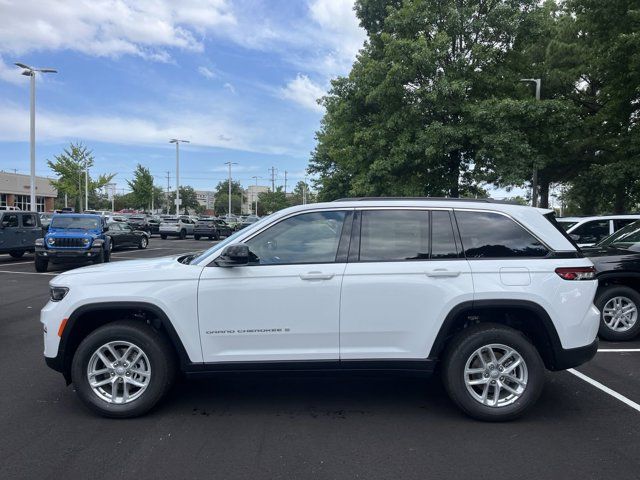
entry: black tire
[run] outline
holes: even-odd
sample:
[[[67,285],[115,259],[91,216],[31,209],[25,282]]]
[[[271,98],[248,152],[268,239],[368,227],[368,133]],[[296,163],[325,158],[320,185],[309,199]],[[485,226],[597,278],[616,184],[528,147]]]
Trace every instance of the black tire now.
[[[160,234],[160,236],[162,240],[166,240],[167,239],[167,235],[165,234]]]
[[[11,257],[17,259],[22,258],[25,252],[24,250],[19,250],[21,251],[10,251],[9,254]]]
[[[198,234],[194,234],[194,240],[200,240],[201,236]]]
[[[98,255],[92,260],[93,264],[100,264],[105,262],[105,253],[103,249],[101,249]]]
[[[147,324],[139,321],[123,320],[106,324],[92,332],[81,342],[73,357],[71,369],[71,376],[77,393],[83,403],[93,411],[103,416],[113,418],[130,418],[145,414],[158,403],[170,388],[175,377],[176,366],[175,357],[172,347],[164,335]],[[92,354],[100,347],[112,341],[124,341],[135,345],[143,350],[148,359],[152,375],[144,392],[137,398],[129,403],[123,404],[115,404],[101,398],[92,390],[86,374]]]
[[[184,240],[185,239],[187,234],[186,230],[182,229],[179,234],[179,238],[180,240]]]
[[[217,241],[218,240],[220,240],[220,235],[217,231],[215,235],[214,235],[213,239]]]
[[[543,389],[545,366],[537,350],[521,332],[508,327],[496,324],[487,323],[473,326],[462,331],[453,339],[447,350],[443,364],[442,376],[444,385],[450,397],[458,407],[468,415],[479,420],[495,422],[512,420],[522,415],[535,404]],[[509,404],[497,407],[485,405],[474,398],[467,388],[465,381],[465,367],[467,362],[478,349],[489,344],[500,344],[514,349],[523,358],[528,374],[528,380],[525,389],[516,400]],[[493,393],[495,387],[489,387]],[[499,377],[495,382],[504,377]]]
[[[148,238],[147,240],[146,236],[141,236],[138,246],[139,249],[146,249],[148,245]]]
[[[46,272],[48,268],[48,259],[39,256],[35,256],[35,268],[36,272]]]
[[[605,288],[597,294],[594,304],[600,311],[600,323],[598,335],[605,340],[614,341],[626,341],[635,338],[640,332],[640,294],[635,290],[626,286],[614,286],[605,287]],[[635,304],[636,310],[636,314],[635,323],[628,329],[624,331],[616,331],[605,322],[605,315],[604,308],[607,303],[615,297],[623,297]]]

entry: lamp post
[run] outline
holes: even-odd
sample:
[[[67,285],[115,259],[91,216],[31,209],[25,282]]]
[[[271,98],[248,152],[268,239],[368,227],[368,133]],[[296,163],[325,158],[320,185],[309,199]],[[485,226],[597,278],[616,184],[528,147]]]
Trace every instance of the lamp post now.
[[[538,204],[537,192],[538,190],[538,173],[537,168],[534,163],[532,182],[532,206],[537,208]],[[537,101],[540,101],[541,85],[541,79],[526,78],[528,79],[520,79],[520,81],[525,82],[530,82],[535,83],[535,97]]]
[[[257,218],[258,214],[258,194],[257,189],[258,183],[258,179],[262,177],[257,176],[253,176],[251,177],[255,180],[255,184],[256,188],[254,191],[255,211],[255,215]]]
[[[35,78],[36,72],[45,73],[57,73],[57,70],[50,68],[37,68],[26,65],[22,63],[15,63],[15,65],[23,69],[22,75],[29,76],[30,78],[30,205],[32,211],[37,212],[37,210],[35,176]]]
[[[191,143],[187,140],[174,138],[169,141],[169,143],[175,143],[176,147],[176,197],[175,201],[176,209],[176,216],[180,215],[179,214],[180,202],[179,185],[180,187],[179,180],[179,143]]]
[[[228,209],[227,218],[230,218],[231,212],[231,183],[232,179],[231,174],[231,166],[233,165],[237,165],[237,163],[235,162],[225,162],[225,165],[228,165]]]

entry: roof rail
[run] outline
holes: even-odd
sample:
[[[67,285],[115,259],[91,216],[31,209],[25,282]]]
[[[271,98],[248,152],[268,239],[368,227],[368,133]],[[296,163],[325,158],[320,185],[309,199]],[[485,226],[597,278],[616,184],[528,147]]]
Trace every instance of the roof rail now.
[[[462,202],[485,203],[490,203],[509,204],[518,205],[518,203],[504,200],[498,200],[490,198],[461,198],[439,197],[383,197],[360,197],[342,198],[334,200],[334,202],[345,201],[364,201],[387,200],[409,200],[432,201],[445,201]]]

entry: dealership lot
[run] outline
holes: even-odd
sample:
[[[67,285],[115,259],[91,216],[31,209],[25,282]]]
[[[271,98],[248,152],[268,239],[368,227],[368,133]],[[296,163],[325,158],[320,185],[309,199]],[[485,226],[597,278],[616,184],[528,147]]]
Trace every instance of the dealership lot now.
[[[480,423],[464,417],[447,398],[436,376],[427,380],[409,376],[337,375],[229,375],[206,381],[180,381],[162,405],[144,418],[122,421],[101,419],[88,412],[58,374],[46,367],[42,358],[42,338],[38,315],[48,296],[47,282],[63,269],[53,265],[48,273],[35,273],[31,254],[17,260],[4,255],[0,257],[0,354],[2,369],[0,397],[0,478],[112,478],[126,474],[144,478],[187,478],[195,475],[213,478],[482,478],[506,475],[521,478],[637,478],[640,467],[640,340],[619,344],[601,342],[601,351],[592,362],[572,372],[548,373],[544,393],[532,412],[517,422],[501,424]],[[153,237],[147,250],[114,251],[112,262],[177,254],[205,248],[213,242],[188,240],[163,240]]]

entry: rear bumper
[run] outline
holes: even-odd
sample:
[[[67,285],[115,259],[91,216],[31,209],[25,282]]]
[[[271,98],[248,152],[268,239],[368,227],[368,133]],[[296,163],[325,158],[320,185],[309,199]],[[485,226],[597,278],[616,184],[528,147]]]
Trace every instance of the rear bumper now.
[[[590,344],[582,347],[567,349],[562,348],[558,349],[554,352],[554,363],[550,369],[556,371],[575,367],[583,364],[591,360],[596,355],[598,348],[598,340],[597,338]]]
[[[160,235],[173,236],[178,236],[180,235],[180,231],[170,230],[172,231],[160,230],[159,229],[159,233]]]
[[[197,235],[208,236],[215,236],[218,234],[217,230],[213,229],[195,229],[193,233]]]

